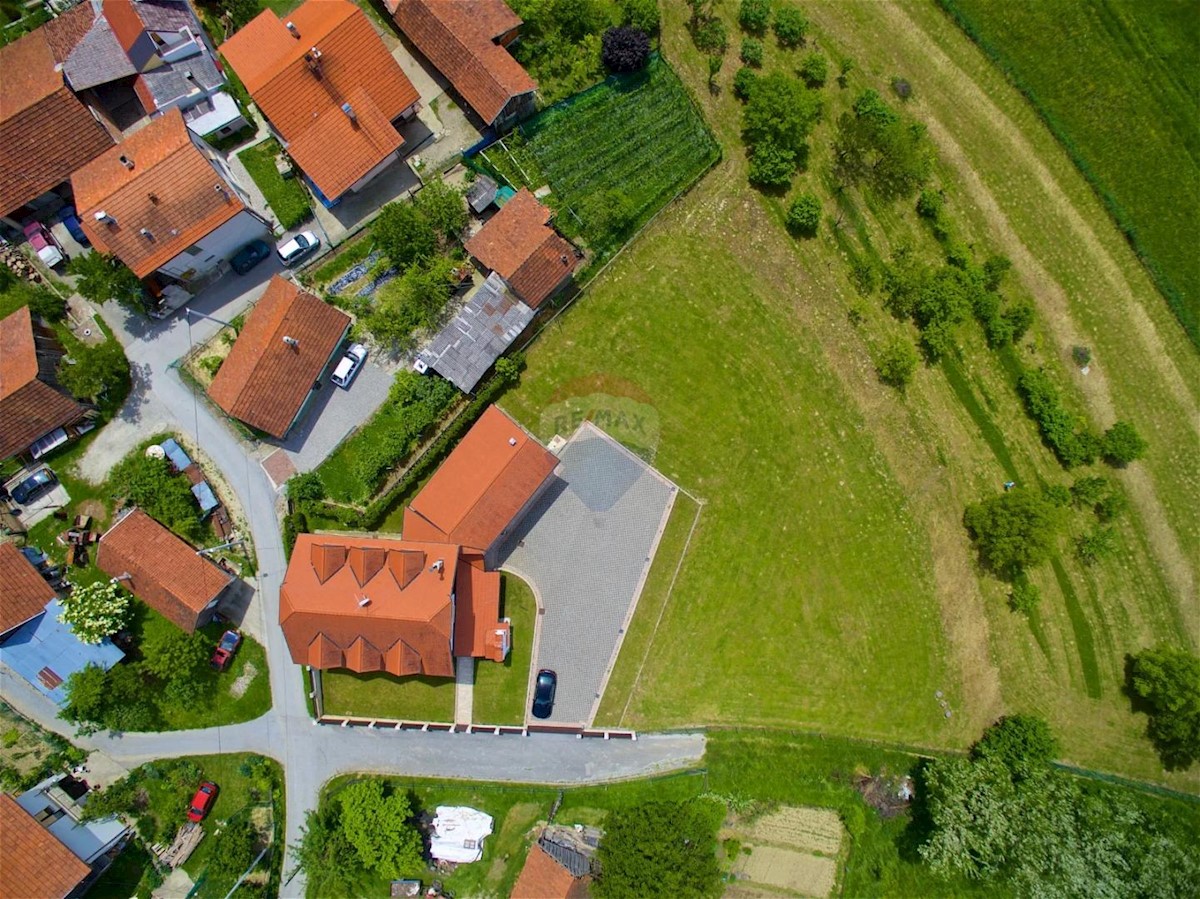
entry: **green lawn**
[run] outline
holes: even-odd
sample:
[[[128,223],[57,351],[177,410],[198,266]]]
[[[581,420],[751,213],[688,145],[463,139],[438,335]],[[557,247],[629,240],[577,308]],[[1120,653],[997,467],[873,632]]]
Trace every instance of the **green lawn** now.
[[[1120,226],[1147,260],[1148,267],[1194,343],[1200,344],[1200,260],[1190,242],[1179,237],[1200,230],[1200,207],[1193,199],[1200,194],[1200,67],[1196,63],[1196,50],[1200,43],[1200,20],[1191,4],[1167,1],[1078,3],[1071,0],[1043,0],[1037,3],[1003,4],[985,0],[938,0],[1025,93],[1099,193]]]
[[[454,679],[417,676],[397,678],[385,673],[359,674],[344,670],[322,672],[322,681],[325,715],[371,717],[417,721],[452,722],[454,715]]]
[[[536,605],[532,590],[524,581],[509,573],[501,575],[501,618],[508,617],[512,623],[512,649],[503,664],[481,659],[476,662],[472,720],[481,724],[523,724],[529,672],[532,656],[533,634],[536,615]]]
[[[240,152],[238,156],[261,191],[284,229],[294,228],[311,216],[311,211],[308,196],[302,185],[299,174],[290,179],[284,179],[277,170],[275,160],[281,149],[277,141],[272,138]]]

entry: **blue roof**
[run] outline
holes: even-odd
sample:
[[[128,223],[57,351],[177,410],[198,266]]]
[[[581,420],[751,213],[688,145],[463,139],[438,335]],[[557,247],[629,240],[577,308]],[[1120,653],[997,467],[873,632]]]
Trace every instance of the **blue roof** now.
[[[160,445],[173,466],[181,472],[191,464],[190,458],[174,438],[169,438]]]
[[[41,692],[61,706],[66,705],[65,683],[73,673],[93,664],[108,670],[124,657],[124,653],[107,638],[96,644],[86,644],[79,640],[65,623],[59,620],[63,608],[57,599],[47,604],[44,612],[15,630],[0,646],[0,660],[14,670]]]
[[[203,513],[207,514],[217,507],[219,503],[208,483],[205,481],[192,486],[191,490],[198,502]]]

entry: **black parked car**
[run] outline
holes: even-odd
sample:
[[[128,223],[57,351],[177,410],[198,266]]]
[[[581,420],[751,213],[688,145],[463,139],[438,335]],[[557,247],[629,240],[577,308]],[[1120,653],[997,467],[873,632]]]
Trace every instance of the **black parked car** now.
[[[549,717],[552,711],[556,691],[557,675],[553,670],[543,669],[538,672],[536,680],[532,710],[533,716],[540,719],[545,719]]]
[[[41,496],[53,488],[58,482],[52,471],[48,468],[42,468],[35,472],[12,489],[11,494],[14,501],[21,505],[25,505]]]
[[[231,266],[237,274],[244,275],[270,254],[272,248],[263,240],[254,240],[242,247],[231,259]]]

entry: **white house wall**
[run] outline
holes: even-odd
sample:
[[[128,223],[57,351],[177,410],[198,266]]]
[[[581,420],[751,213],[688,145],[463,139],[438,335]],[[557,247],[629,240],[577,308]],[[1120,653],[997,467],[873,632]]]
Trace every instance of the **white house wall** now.
[[[194,252],[183,252],[159,268],[160,272],[183,281],[190,281],[209,273],[226,260],[234,255],[239,248],[253,239],[266,237],[269,232],[267,225],[250,210],[242,211],[194,244]]]

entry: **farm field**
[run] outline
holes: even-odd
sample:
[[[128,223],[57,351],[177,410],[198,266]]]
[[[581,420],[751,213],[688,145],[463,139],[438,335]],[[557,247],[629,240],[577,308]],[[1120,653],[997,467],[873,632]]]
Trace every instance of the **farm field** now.
[[[554,191],[548,201],[561,211],[556,224],[570,237],[580,232],[595,253],[602,258],[717,158],[716,145],[675,74],[656,56],[644,72],[616,77],[547,110],[520,126],[520,135],[486,151],[483,157],[517,185],[536,188],[547,182]]]
[[[1194,351],[1092,191],[1028,105],[947,18],[934,7],[844,3],[810,8],[813,42],[832,57],[844,52],[857,62],[848,88],[826,87],[826,124],[865,86],[883,89],[900,72],[916,87],[904,111],[926,123],[939,156],[934,175],[964,241],[1013,259],[1005,293],[1033,300],[1039,317],[1019,351],[1022,365],[1044,366],[1062,387],[1067,405],[1102,429],[1123,416],[1135,421],[1152,446],[1146,459],[1121,472],[1098,466],[1131,500],[1115,558],[1085,567],[1065,536],[1056,562],[1033,571],[1044,600],[1032,619],[1009,611],[1006,585],[980,572],[961,522],[965,505],[994,495],[1006,479],[1067,485],[1082,472],[1063,472],[1024,413],[1006,362],[966,330],[955,365],[920,371],[903,397],[877,382],[872,347],[906,329],[852,285],[846,261],[851,250],[885,260],[902,244],[928,257],[939,250],[906,203],[892,206],[848,190],[842,206],[826,179],[832,130],[824,123],[813,136],[810,166],[795,188],[814,191],[846,227],[797,244],[781,228],[786,201],[749,190],[729,66],[710,96],[705,62],[683,28],[685,4],[665,5],[663,48],[724,144],[724,161],[680,202],[667,210],[531,348],[521,384],[502,404],[542,438],[554,433],[550,412],[574,396],[609,393],[653,408],[659,429],[654,464],[703,501],[698,524],[661,622],[635,617],[630,637],[651,628],[650,640],[628,640],[601,709],[605,723],[639,727],[704,723],[778,724],[934,746],[962,746],[1006,710],[1046,715],[1071,762],[1194,789],[1194,777],[1164,772],[1121,691],[1124,654],[1160,640],[1193,641],[1200,476],[1194,456],[1200,371]],[[1089,344],[1096,359],[1086,380],[1069,366],[1070,347]],[[789,63],[769,41],[767,68]]]
[[[1058,0],[1011,5],[978,0],[938,0],[940,4],[1036,104],[1085,173],[1090,172],[1119,222],[1146,256],[1164,294],[1194,342],[1200,345],[1200,258],[1180,235],[1200,231],[1200,124],[1200,70],[1195,55],[1200,42],[1200,19],[1188,4],[1164,1],[1080,3]]]

